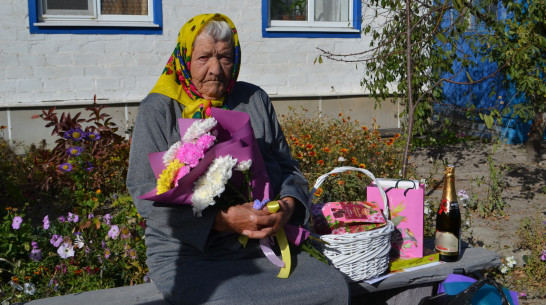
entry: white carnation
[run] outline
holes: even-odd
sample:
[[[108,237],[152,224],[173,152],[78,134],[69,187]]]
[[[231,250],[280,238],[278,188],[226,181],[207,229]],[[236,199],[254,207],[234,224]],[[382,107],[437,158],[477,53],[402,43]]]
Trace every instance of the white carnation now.
[[[167,152],[163,155],[163,163],[165,166],[169,166],[170,162],[174,160],[175,159],[178,152],[178,151],[182,145],[183,144],[179,141],[171,145],[171,146]]]
[[[252,164],[252,160],[250,159],[247,160],[239,162],[235,168],[235,170],[242,171],[240,172],[248,171],[250,168]]]
[[[207,207],[215,204],[214,197],[218,196],[224,192],[225,186],[232,175],[232,169],[237,163],[238,160],[229,155],[221,157],[214,160],[207,170],[205,174],[201,175],[195,183],[193,189],[194,193],[191,200],[192,202],[192,208],[195,215],[199,217],[201,216],[201,212]]]
[[[186,142],[190,142],[195,140],[199,138],[206,133],[210,131],[217,125],[217,121],[213,118],[206,118],[208,119],[199,120],[195,121],[187,130],[184,135],[182,139],[182,141]]]

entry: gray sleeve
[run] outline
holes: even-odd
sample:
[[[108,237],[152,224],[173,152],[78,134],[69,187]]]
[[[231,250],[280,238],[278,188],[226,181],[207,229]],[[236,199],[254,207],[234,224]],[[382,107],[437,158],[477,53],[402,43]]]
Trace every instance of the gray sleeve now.
[[[213,225],[216,209],[206,209],[201,217],[195,217],[190,206],[176,206],[139,199],[138,197],[154,189],[156,185],[156,180],[148,159],[148,154],[153,152],[166,151],[171,145],[180,140],[177,121],[181,114],[176,101],[159,94],[152,94],[143,100],[140,105],[131,141],[131,147],[127,180],[127,186],[140,215],[146,219],[147,230],[153,230],[155,236],[192,246],[198,250],[203,251]]]

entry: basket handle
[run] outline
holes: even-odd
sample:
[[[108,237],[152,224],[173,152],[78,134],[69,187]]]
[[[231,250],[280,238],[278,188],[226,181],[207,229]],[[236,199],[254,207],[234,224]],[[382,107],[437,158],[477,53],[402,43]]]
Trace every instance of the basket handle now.
[[[362,172],[374,181],[380,192],[381,197],[384,203],[384,208],[383,213],[386,219],[390,219],[390,212],[386,194],[383,188],[379,182],[371,172],[365,169],[353,167],[346,166],[344,167],[336,167],[331,171],[318,177],[312,189],[308,200],[308,204],[311,205],[316,191],[322,184],[330,175],[344,172],[349,171],[355,171]]]

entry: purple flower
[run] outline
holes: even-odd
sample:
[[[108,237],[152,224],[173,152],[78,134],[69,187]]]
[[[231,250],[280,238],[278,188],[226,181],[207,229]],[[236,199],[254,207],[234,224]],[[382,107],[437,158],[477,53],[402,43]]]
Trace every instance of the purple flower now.
[[[67,221],[70,222],[72,222],[77,223],[79,220],[79,216],[76,214],[74,214],[70,212],[69,211]]]
[[[88,219],[90,219],[94,218],[94,214],[93,213],[89,213],[91,214],[88,214]]]
[[[119,227],[117,225],[113,225],[110,229],[108,233],[108,237],[109,236],[113,239],[117,239],[120,233]]]
[[[58,216],[58,220],[60,223],[64,223],[66,220],[64,216],[60,216],[59,218]]]
[[[111,253],[109,248],[106,248],[104,252],[104,257],[107,259],[110,257]]]
[[[47,214],[43,219],[43,228],[46,230],[48,230],[50,226],[49,218]]]
[[[112,218],[110,214],[106,214],[105,216],[104,214],[104,218],[105,220],[107,225],[110,225],[110,222]]]
[[[518,292],[518,297],[521,298],[526,298],[526,296],[527,296],[525,292]]]
[[[89,132],[87,133],[86,134],[86,138],[89,140],[93,141],[97,140],[101,138],[100,133],[96,132]]]
[[[64,138],[69,139],[75,140],[77,141],[82,139],[85,134],[80,128],[73,128],[66,132],[65,131]]]
[[[89,162],[86,162],[82,164],[83,168],[88,171],[90,171],[94,168],[93,164]]]
[[[57,252],[61,258],[65,259],[69,257],[73,257],[74,255],[74,251],[73,246],[67,243],[63,243],[57,250]]]
[[[541,261],[546,261],[546,250],[543,250],[540,256]]]
[[[41,249],[39,249],[38,243],[34,241],[31,242],[32,248],[31,253],[29,256],[30,259],[35,261],[39,261],[42,260],[42,253]]]
[[[83,150],[83,148],[78,146],[74,146],[67,149],[67,153],[72,156],[77,156],[81,154]]]
[[[131,237],[131,234],[129,228],[125,227],[122,227],[121,232],[121,238],[123,239],[127,239]]]
[[[65,172],[68,172],[72,170],[72,165],[69,163],[63,163],[59,165],[59,169]]]
[[[15,216],[13,219],[12,223],[12,227],[14,230],[18,230],[19,229],[22,222],[23,221],[21,217],[19,216]]]
[[[55,235],[57,234],[53,235],[51,239],[50,238],[50,243],[55,247],[59,247],[59,246],[62,242],[63,241],[63,237],[60,235]]]

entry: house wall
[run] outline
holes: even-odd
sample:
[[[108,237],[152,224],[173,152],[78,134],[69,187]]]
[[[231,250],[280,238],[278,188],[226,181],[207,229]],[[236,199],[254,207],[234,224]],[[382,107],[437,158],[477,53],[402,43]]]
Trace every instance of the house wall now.
[[[304,103],[306,108],[330,111],[350,108],[355,114],[362,113],[364,118],[380,117],[382,128],[398,128],[398,107],[387,106],[374,111],[374,103],[367,98],[360,85],[363,68],[347,63],[327,61],[321,64],[313,64],[319,53],[317,47],[336,52],[350,52],[360,51],[368,45],[368,38],[263,38],[261,31],[261,1],[253,0],[228,1],[224,0],[163,0],[163,35],[29,34],[28,2],[20,0],[0,0],[0,65],[3,69],[0,78],[0,125],[8,126],[8,130],[2,130],[2,137],[34,143],[43,137],[37,120],[31,121],[30,116],[55,105],[67,110],[79,111],[92,102],[93,94],[97,95],[99,102],[110,105],[121,126],[129,126],[139,102],[153,87],[174,47],[179,30],[186,20],[197,14],[212,12],[220,12],[230,17],[237,27],[242,48],[242,62],[239,80],[253,83],[262,87],[282,109],[287,109],[282,105]],[[31,136],[27,135],[29,126],[33,128]]]

